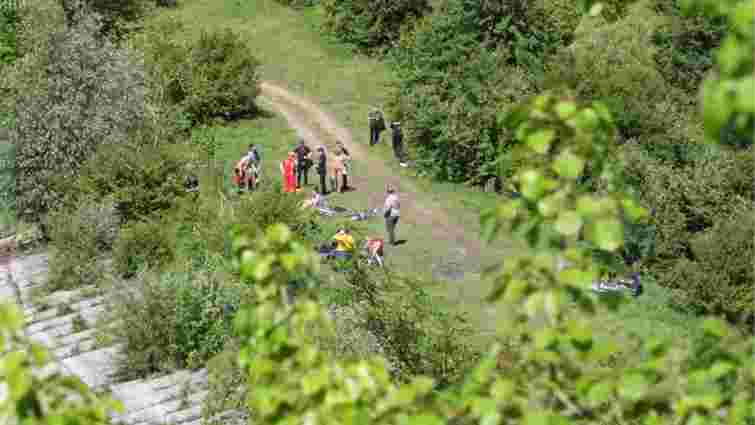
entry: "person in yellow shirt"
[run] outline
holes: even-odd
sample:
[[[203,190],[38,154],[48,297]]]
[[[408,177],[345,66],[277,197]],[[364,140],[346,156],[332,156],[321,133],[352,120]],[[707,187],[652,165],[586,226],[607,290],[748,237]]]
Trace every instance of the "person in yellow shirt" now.
[[[354,247],[354,239],[350,231],[346,228],[341,228],[336,234],[333,238],[335,245],[335,249],[332,255],[336,258],[340,258],[345,259],[351,258]]]

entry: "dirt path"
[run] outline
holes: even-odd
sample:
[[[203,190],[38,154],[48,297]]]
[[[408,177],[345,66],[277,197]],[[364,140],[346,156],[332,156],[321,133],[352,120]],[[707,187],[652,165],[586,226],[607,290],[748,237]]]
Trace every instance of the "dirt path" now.
[[[427,197],[409,178],[398,175],[386,165],[382,159],[375,156],[371,160],[368,148],[354,141],[350,131],[337,123],[333,117],[313,102],[284,88],[281,84],[266,81],[261,83],[261,93],[270,103],[310,145],[324,144],[332,151],[336,140],[342,141],[352,155],[355,163],[368,163],[368,175],[356,173],[352,178],[353,184],[358,188],[376,188],[391,183],[397,187],[402,201],[402,213],[401,222],[423,228],[432,229],[433,236],[445,241],[452,240],[457,248],[463,251],[462,255],[480,260],[481,244],[477,232],[472,232],[455,224],[443,206]],[[384,191],[374,190],[367,194],[369,205],[382,205]],[[466,267],[468,272],[479,273],[479,267]],[[374,182],[383,182],[379,186]]]

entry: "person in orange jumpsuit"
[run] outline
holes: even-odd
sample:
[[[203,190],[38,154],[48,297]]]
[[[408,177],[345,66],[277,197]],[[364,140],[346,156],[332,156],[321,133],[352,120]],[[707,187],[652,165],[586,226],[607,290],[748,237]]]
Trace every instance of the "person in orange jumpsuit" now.
[[[295,169],[296,165],[295,152],[289,152],[287,159],[283,161],[280,167],[283,178],[284,188],[284,192],[296,192],[296,186],[297,186]]]

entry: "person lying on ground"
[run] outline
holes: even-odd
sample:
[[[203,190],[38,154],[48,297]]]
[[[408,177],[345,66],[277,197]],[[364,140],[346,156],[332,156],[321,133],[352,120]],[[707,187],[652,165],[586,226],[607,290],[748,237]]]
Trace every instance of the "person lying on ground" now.
[[[321,195],[317,190],[313,190],[310,198],[303,201],[301,208],[303,209],[312,208],[321,208],[325,207],[324,196]]]
[[[640,274],[636,272],[631,274],[629,279],[603,279],[592,285],[591,289],[597,293],[618,293],[627,292],[636,297],[640,296],[643,292],[643,288],[640,281]]]

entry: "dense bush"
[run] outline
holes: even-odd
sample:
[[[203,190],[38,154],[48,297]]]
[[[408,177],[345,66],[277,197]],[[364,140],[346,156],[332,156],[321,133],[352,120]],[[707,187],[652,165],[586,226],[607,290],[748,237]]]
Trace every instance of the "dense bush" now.
[[[113,253],[115,269],[121,276],[132,277],[142,266],[157,270],[172,263],[176,256],[176,230],[175,225],[160,219],[158,216],[150,219],[128,223],[122,228],[114,246]]]
[[[187,146],[179,144],[167,144],[159,146],[140,146],[131,143],[113,146],[102,146],[82,168],[82,174],[74,187],[70,189],[70,198],[67,202],[75,202],[79,196],[89,194],[98,198],[111,196],[116,200],[119,211],[124,221],[132,221],[168,210],[174,206],[178,199],[186,195],[183,184],[188,172],[187,166],[190,158]]]
[[[17,33],[16,29],[17,15],[17,11],[15,8],[7,7],[0,7],[0,68],[4,65],[11,64],[15,62],[17,54]]]
[[[38,221],[41,215],[54,208],[60,207],[69,184],[77,178],[81,165],[89,159],[100,145],[112,146],[124,143],[142,123],[144,114],[144,77],[141,67],[127,51],[99,38],[98,33],[100,26],[94,15],[84,15],[76,26],[52,31],[48,40],[29,53],[18,67],[12,82],[16,97],[16,125],[10,135],[17,141],[16,161],[17,167],[17,194],[19,214],[30,221]],[[22,43],[37,43],[33,38]]]
[[[569,34],[557,32],[574,26],[573,17],[566,13],[555,13],[552,19],[546,4],[537,3],[543,7],[531,7],[518,0],[485,2],[477,0],[450,0],[442,3],[438,10],[418,24],[415,31],[403,38],[401,46],[390,55],[399,80],[393,92],[392,111],[404,124],[407,139],[416,153],[417,164],[421,172],[445,180],[481,183],[497,173],[496,160],[501,150],[511,141],[498,121],[500,111],[537,92],[544,70],[544,58],[554,49],[569,39]],[[564,4],[560,11],[568,10]]]
[[[659,70],[669,84],[682,89],[691,95],[695,94],[705,74],[714,66],[714,51],[720,44],[726,30],[726,20],[720,17],[711,17],[701,14],[683,15],[677,3],[672,1],[658,1],[658,6],[661,12],[667,19],[654,35],[654,44],[659,47],[655,57]],[[689,101],[694,101],[695,97],[691,96]]]
[[[296,195],[286,194],[272,187],[264,187],[264,188],[240,199],[233,209],[233,216],[229,222],[230,226],[242,226],[251,234],[256,235],[263,232],[271,225],[277,223],[284,223],[303,236],[310,228],[312,212],[308,210],[303,210],[299,207],[304,195]]]
[[[385,356],[392,366],[392,375],[399,380],[407,381],[418,375],[432,376],[443,387],[458,383],[478,359],[478,353],[471,347],[469,338],[474,331],[463,315],[449,313],[446,306],[429,294],[424,288],[431,286],[434,282],[421,281],[410,277],[378,274],[355,263],[346,273],[345,285],[323,291],[319,295],[324,302],[343,308],[337,310],[335,321],[342,334],[337,334],[335,343],[331,344],[333,353],[343,357],[364,357],[377,354]],[[377,343],[372,345],[370,336],[375,338]],[[345,343],[360,346],[338,346]]]
[[[327,30],[331,31],[340,39],[355,46],[365,52],[378,51],[392,48],[397,45],[402,32],[409,30],[416,21],[431,11],[431,6],[429,0],[322,0],[322,6],[326,16],[324,26]]]
[[[125,343],[124,357],[119,369],[125,378],[142,378],[151,374],[200,365],[222,350],[225,344],[232,336],[232,314],[241,303],[250,301],[247,288],[230,282],[220,283],[217,276],[207,272],[199,274],[178,272],[172,273],[142,272],[133,280],[115,283],[111,301],[113,318],[123,321],[114,331],[116,339]]]
[[[320,0],[275,0],[279,3],[295,8],[301,8],[314,6],[320,3]]]
[[[158,19],[148,25],[146,29],[133,38],[133,42],[145,53],[150,75],[159,89],[159,98],[155,99],[178,113],[188,114],[192,123],[202,123],[219,114],[228,113],[253,113],[257,111],[255,100],[259,92],[258,84],[259,78],[258,69],[259,63],[253,56],[247,45],[231,30],[212,32],[203,31],[198,38],[187,43],[178,41],[184,29],[178,21],[166,19]]]
[[[47,285],[50,290],[73,289],[83,285],[95,284],[103,277],[104,269],[100,262],[109,253],[117,236],[120,221],[113,199],[96,200],[90,198],[82,200],[76,208],[59,210],[50,215],[49,226],[51,230],[50,236],[53,248],[50,264],[50,273]]]
[[[683,258],[676,262],[673,268],[666,276],[665,284],[674,289],[678,304],[699,313],[722,315],[732,321],[751,327],[755,318],[755,276],[752,263],[755,253],[753,246],[755,239],[755,228],[751,207],[729,219],[721,219],[710,229],[698,235],[690,242],[691,259]]]
[[[128,24],[132,24],[138,19],[144,16],[149,6],[155,3],[147,0],[59,0],[65,14],[67,25],[71,26],[75,26],[79,24],[82,17],[81,11],[88,14],[95,13],[101,17],[103,25],[100,29],[102,36],[112,36],[116,38],[120,38],[125,34]]]

